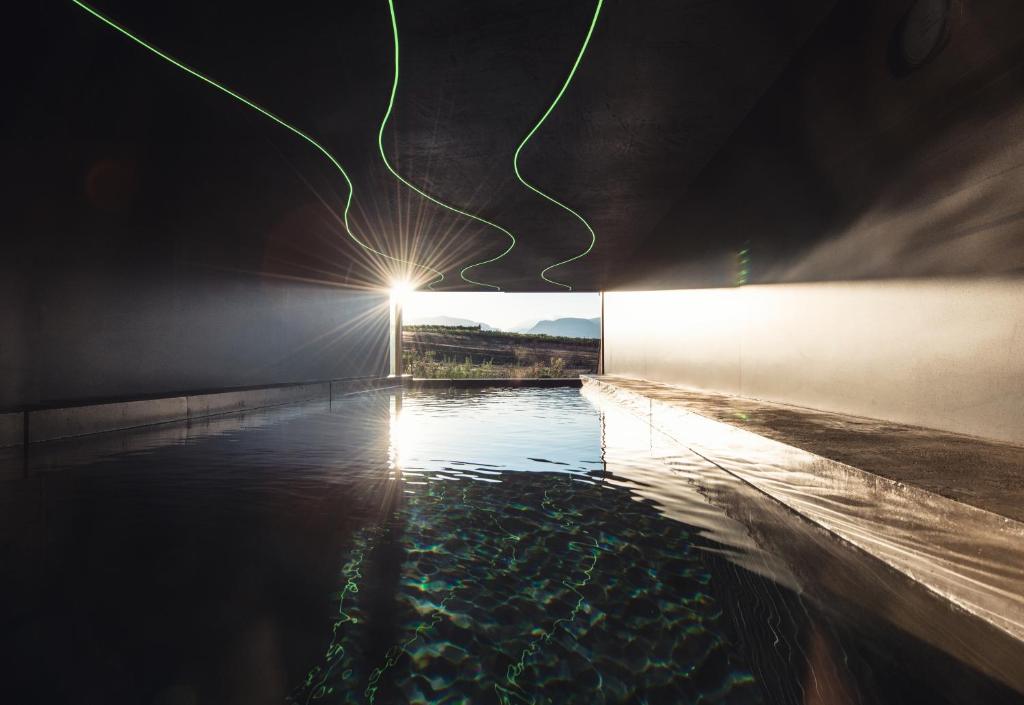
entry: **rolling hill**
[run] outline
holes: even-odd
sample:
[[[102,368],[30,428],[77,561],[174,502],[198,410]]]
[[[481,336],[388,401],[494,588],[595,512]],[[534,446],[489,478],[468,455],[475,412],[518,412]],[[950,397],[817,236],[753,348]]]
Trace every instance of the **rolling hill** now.
[[[527,332],[534,334],[541,334],[555,336],[596,339],[600,337],[600,318],[589,319],[577,318],[560,318],[558,319],[540,321]]]
[[[462,318],[447,316],[428,316],[419,318],[407,318],[402,322],[406,325],[441,326],[474,327],[479,326],[482,331],[493,331],[497,329],[489,324]]]

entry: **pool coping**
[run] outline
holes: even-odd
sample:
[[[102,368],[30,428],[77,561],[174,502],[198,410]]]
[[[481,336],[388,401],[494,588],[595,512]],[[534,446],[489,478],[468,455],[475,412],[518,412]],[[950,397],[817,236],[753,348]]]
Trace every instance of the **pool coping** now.
[[[510,378],[424,379],[404,375],[400,377],[359,377],[310,382],[288,383],[117,399],[84,400],[33,406],[0,414],[0,448],[5,448],[165,424],[307,401],[330,400],[341,395],[368,390],[398,387],[413,389],[464,388],[471,389],[497,387],[521,388],[582,387],[582,378]]]
[[[872,473],[885,478],[1019,521],[1024,523],[1024,446],[944,431],[772,402],[622,376],[610,375],[587,377],[665,404],[683,407],[692,412]]]
[[[581,377],[571,377],[567,378],[423,378],[407,378],[402,386],[413,389],[422,388],[430,389],[443,388],[478,388],[501,387],[519,388],[524,387],[550,388],[557,387],[571,387],[580,388],[583,384]]]
[[[164,396],[102,400],[37,406],[0,414],[0,448],[19,446],[47,442],[198,419],[314,400],[328,400],[350,393],[400,386],[404,381],[386,377],[360,377],[298,383],[289,383],[198,392],[189,392]]]
[[[584,388],[614,399],[648,421],[651,426],[810,521],[874,557],[963,610],[991,624],[1017,641],[1024,641],[1024,522],[874,472],[870,462],[858,467],[808,449],[797,434],[768,436],[761,428],[738,417],[731,419],[710,411],[723,401],[710,393],[631,378],[583,376]],[[733,398],[717,408],[769,408],[767,403]],[[791,408],[788,412],[812,418],[818,412]],[[829,442],[834,444],[843,436],[834,429]],[[885,456],[884,443],[875,449],[876,456]],[[889,425],[875,422],[876,433]],[[964,442],[989,443],[968,437]]]

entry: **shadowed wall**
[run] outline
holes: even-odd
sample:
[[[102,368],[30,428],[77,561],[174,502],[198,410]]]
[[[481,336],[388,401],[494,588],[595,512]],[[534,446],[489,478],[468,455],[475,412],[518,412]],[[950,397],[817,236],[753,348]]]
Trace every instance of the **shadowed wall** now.
[[[1024,45],[1019,30],[1024,22],[1024,5],[1010,0],[951,0],[947,30],[936,54],[914,70],[902,69],[898,60],[902,22],[913,2],[840,2],[728,141],[686,189],[654,233],[621,268],[612,289],[667,289],[734,285],[740,279],[756,283],[1021,273],[1024,269],[1024,178]]]
[[[340,175],[308,145],[255,112],[132,44],[67,2],[27,7],[21,31],[4,50],[12,52],[11,64],[23,68],[4,77],[11,107],[0,118],[5,184],[0,200],[5,217],[0,262],[0,410],[33,405],[382,374],[386,368],[387,298],[379,261],[355,246],[338,221],[348,191]],[[206,51],[195,48],[196,34],[217,33],[219,8],[194,18],[185,6],[170,8],[148,23],[122,5],[104,3],[102,8],[139,24],[140,32],[302,124],[314,123],[307,112],[321,103],[273,90],[273,75],[251,65],[245,74],[231,64],[250,60],[229,35]]]

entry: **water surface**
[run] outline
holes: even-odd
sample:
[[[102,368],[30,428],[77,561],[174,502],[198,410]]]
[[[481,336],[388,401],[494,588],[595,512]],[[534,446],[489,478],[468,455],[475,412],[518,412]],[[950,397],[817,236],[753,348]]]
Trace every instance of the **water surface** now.
[[[26,468],[8,469],[0,493],[0,562],[6,702],[149,703],[1017,703],[1019,695],[989,675],[1004,653],[968,653],[949,643],[949,632],[982,628],[693,454],[673,445],[627,412],[569,389],[497,389],[462,392],[370,393],[143,434],[121,448],[80,442],[38,450]]]

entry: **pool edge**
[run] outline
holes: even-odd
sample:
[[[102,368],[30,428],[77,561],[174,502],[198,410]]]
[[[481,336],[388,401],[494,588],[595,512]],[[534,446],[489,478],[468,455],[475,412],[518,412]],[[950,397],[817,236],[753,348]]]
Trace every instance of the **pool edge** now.
[[[653,427],[808,520],[862,550],[951,603],[990,624],[1019,642],[1024,642],[1024,598],[1018,586],[1024,585],[1024,523],[956,500],[849,465],[699,413],[687,404],[656,399],[613,379],[583,376],[584,390],[593,390],[622,404],[648,421]],[[902,536],[885,533],[880,517],[911,517],[917,521],[929,521],[946,531],[915,538],[919,553],[914,554]],[[865,507],[859,515],[836,512],[837,498],[846,498],[851,507],[862,502]],[[1002,572],[987,572],[983,569],[993,557],[1000,561]],[[788,478],[799,476],[804,485],[787,488]]]

